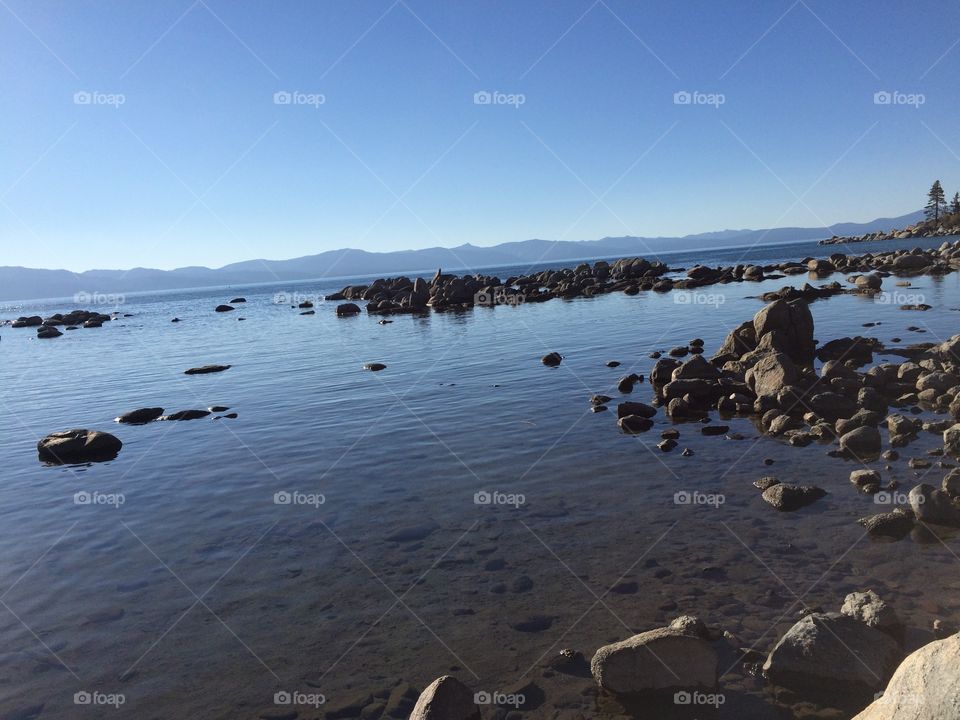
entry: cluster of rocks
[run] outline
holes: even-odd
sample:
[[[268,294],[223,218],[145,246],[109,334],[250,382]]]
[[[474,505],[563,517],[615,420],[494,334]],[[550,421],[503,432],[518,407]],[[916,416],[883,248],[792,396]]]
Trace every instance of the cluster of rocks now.
[[[843,697],[845,704],[862,707],[873,698],[873,702],[857,716],[857,720],[886,720],[901,717],[895,710],[909,708],[911,717],[937,718],[960,717],[960,678],[955,669],[960,656],[960,635],[947,635],[920,648],[903,660],[904,627],[894,610],[871,589],[848,594],[838,613],[808,608],[765,656],[750,648],[738,647],[736,635],[706,626],[697,616],[681,615],[665,627],[653,629],[597,649],[589,665],[590,674],[601,692],[625,700],[642,697],[652,700],[685,692],[718,690],[720,658],[734,653],[774,687],[788,689],[798,696],[815,702],[832,697]],[[414,701],[408,687],[403,685],[410,720],[480,720],[479,700],[485,699],[485,693],[474,694],[466,684],[448,674],[433,681]],[[565,672],[577,669],[584,656],[566,648],[549,665]]]
[[[45,318],[37,315],[33,316],[21,316],[11,322],[12,328],[37,327],[37,339],[51,339],[63,335],[59,328],[62,327],[66,330],[75,330],[81,327],[86,328],[97,328],[114,319],[111,315],[85,310],[77,309],[65,314],[57,313]]]
[[[667,292],[674,290],[690,290],[714,284],[766,280],[807,273],[814,278],[838,272],[855,273],[849,280],[857,286],[849,290],[837,282],[818,288],[807,284],[800,289],[790,287],[764,296],[764,300],[785,299],[803,299],[808,301],[846,292],[879,293],[883,278],[892,275],[932,274],[941,275],[960,269],[960,241],[946,242],[935,250],[916,249],[858,255],[834,254],[827,258],[814,258],[763,265],[741,264],[723,267],[695,266],[686,270],[684,277],[674,277],[685,270],[642,258],[624,258],[611,262],[582,263],[575,268],[550,270],[502,279],[494,276],[445,274],[439,269],[432,279],[402,277],[377,279],[369,285],[350,285],[325,298],[332,301],[366,301],[366,312],[373,314],[411,313],[478,306],[511,305],[561,298],[589,297],[617,291],[632,295],[644,291]],[[346,316],[362,312],[355,302],[338,306],[337,315]]]
[[[856,236],[833,236],[828,239],[819,240],[819,245],[828,245],[879,241],[952,236],[956,234],[956,228],[949,229],[942,226],[934,228],[928,223],[922,223],[917,225],[909,226],[901,230],[877,231]]]

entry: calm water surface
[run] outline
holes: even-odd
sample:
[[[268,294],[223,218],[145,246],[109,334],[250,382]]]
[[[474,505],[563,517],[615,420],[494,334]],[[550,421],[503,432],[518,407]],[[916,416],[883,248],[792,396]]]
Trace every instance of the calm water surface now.
[[[928,641],[932,619],[960,622],[960,539],[954,530],[882,544],[865,537],[855,518],[882,510],[850,486],[851,463],[826,457],[824,445],[797,449],[759,435],[747,418],[728,422],[745,440],[701,436],[698,425],[680,425],[680,448],[669,454],[658,451],[659,431],[671,425],[661,412],[651,433],[630,437],[617,432],[615,413],[589,413],[590,395],[615,392],[619,376],[652,368],[648,353],[702,338],[710,356],[730,329],[762,307],[754,296],[807,277],[703,288],[721,299],[711,305],[679,304],[674,294],[645,293],[393,318],[386,326],[365,315],[338,321],[329,302],[310,317],[273,300],[277,292],[321,294],[346,285],[345,280],[128,296],[119,311],[133,315],[43,343],[31,329],[2,328],[0,562],[0,717],[254,718],[283,710],[272,703],[277,691],[325,695],[326,707],[300,707],[301,719],[408,682],[419,689],[449,671],[479,692],[517,689],[538,698],[525,717],[800,718],[809,709],[745,673],[733,654],[722,659],[721,708],[624,708],[595,694],[590,678],[551,671],[549,661],[564,647],[591,657],[596,648],[689,612],[737,636],[734,645],[768,651],[805,605],[837,610],[847,592],[872,586],[906,619],[910,648]],[[857,296],[841,296],[812,304],[818,340],[865,333],[890,344],[940,340],[960,332],[960,277],[916,278],[909,289],[935,308],[922,314]],[[89,466],[45,467],[36,460],[36,440],[72,426],[110,431],[125,443],[117,460]],[[820,484],[830,495],[800,513],[778,514],[763,502],[751,482],[765,475]],[[120,426],[112,418],[137,407],[203,408],[226,404],[239,418]],[[943,443],[925,433],[882,475],[911,487],[920,476],[937,485],[945,470],[911,471],[905,461]],[[751,251],[750,261],[767,262],[837,251],[807,243]],[[123,693],[120,709],[75,705],[76,692]],[[73,302],[9,304],[3,317],[69,310]],[[723,494],[720,507],[679,505],[673,499],[681,491]],[[522,494],[521,506],[476,504],[475,493]],[[123,495],[120,506],[74,503],[78,492]],[[184,369],[213,362],[233,365],[224,374],[185,376]],[[711,264],[736,262],[743,249],[696,254]],[[216,314],[212,308],[240,293],[248,299],[234,313]],[[546,368],[538,359],[554,349],[566,357],[560,368]],[[921,245],[911,242],[850,246],[855,252]],[[693,254],[662,257],[673,266],[693,265]],[[276,493],[295,493],[303,504],[274,502]],[[640,384],[631,397],[649,402],[650,386]],[[387,363],[379,374],[361,369],[371,360]],[[497,270],[502,277],[527,268]]]

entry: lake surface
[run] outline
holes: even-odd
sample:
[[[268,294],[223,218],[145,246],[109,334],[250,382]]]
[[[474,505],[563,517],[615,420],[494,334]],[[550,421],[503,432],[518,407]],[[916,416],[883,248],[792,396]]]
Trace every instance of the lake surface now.
[[[872,541],[854,520],[885,509],[852,488],[848,474],[861,465],[825,456],[829,446],[794,447],[759,435],[749,419],[725,421],[743,440],[701,436],[698,425],[680,425],[680,447],[668,454],[657,450],[661,430],[674,425],[660,412],[651,432],[631,437],[618,432],[615,412],[590,413],[590,395],[615,392],[620,376],[651,371],[650,353],[702,338],[710,357],[728,332],[763,306],[756,296],[808,278],[702,287],[710,304],[677,302],[678,293],[645,293],[411,316],[335,318],[333,302],[305,317],[275,296],[321,296],[349,283],[345,280],[129,295],[121,307],[85,307],[131,314],[97,328],[72,331],[53,341],[37,341],[33,329],[0,328],[2,363],[0,529],[0,717],[279,718],[292,706],[274,705],[275,692],[302,693],[299,718],[320,717],[332,707],[375,705],[402,682],[421,689],[439,675],[453,673],[476,691],[508,693],[519,688],[536,700],[523,717],[801,718],[811,709],[769,689],[731,657],[721,659],[723,706],[625,708],[595,693],[592,679],[548,667],[562,647],[591,656],[598,647],[691,612],[765,654],[807,606],[837,610],[848,592],[873,587],[906,621],[908,650],[928,640],[932,619],[960,622],[960,536],[948,530],[892,543]],[[864,296],[843,295],[811,304],[819,341],[863,333],[892,344],[942,340],[960,332],[960,275],[911,278],[912,288],[883,288],[916,295],[934,309],[912,313]],[[51,432],[76,427],[111,431],[125,443],[116,460],[87,466],[45,467],[37,460],[36,441]],[[845,248],[797,244],[659,256],[672,267],[824,257]],[[776,513],[751,484],[763,475],[820,484],[830,495],[796,513]],[[135,408],[158,405],[171,411],[225,405],[239,417],[120,426],[112,418]],[[908,489],[920,479],[938,486],[944,469],[910,470],[907,461],[943,444],[938,435],[922,434],[887,470],[883,461],[869,465]],[[72,301],[6,304],[0,317],[68,311]],[[852,244],[852,253],[941,244],[939,240]],[[722,505],[677,504],[679,492],[723,495]],[[214,363],[233,365],[218,375],[185,376],[185,368]],[[123,703],[117,708],[74,703],[83,691]],[[545,368],[539,358],[552,350],[565,355],[561,367]],[[230,314],[212,310],[238,294],[248,299]],[[643,383],[629,397],[649,402],[652,389]],[[362,369],[373,360],[388,365],[381,373]],[[77,505],[76,493],[90,493],[97,501]],[[501,278],[530,268],[496,269]]]

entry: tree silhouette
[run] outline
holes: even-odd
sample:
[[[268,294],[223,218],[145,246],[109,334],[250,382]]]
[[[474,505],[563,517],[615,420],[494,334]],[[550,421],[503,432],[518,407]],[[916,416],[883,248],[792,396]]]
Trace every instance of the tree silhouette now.
[[[925,208],[926,217],[930,220],[938,221],[942,213],[946,212],[946,206],[945,193],[939,180],[936,180],[928,193],[928,202]]]
[[[953,214],[960,214],[960,192],[956,192],[952,200],[950,211]]]

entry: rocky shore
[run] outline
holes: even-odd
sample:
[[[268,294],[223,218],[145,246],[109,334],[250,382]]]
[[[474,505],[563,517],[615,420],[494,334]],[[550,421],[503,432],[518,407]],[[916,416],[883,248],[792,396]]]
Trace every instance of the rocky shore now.
[[[845,272],[850,285],[788,287],[762,295],[765,305],[730,331],[719,347],[709,349],[699,337],[670,349],[652,349],[653,366],[648,375],[625,374],[611,395],[590,396],[590,409],[601,414],[611,431],[639,437],[652,430],[658,418],[667,418],[675,425],[659,434],[658,452],[694,455],[683,441],[691,431],[716,443],[731,437],[729,420],[747,417],[759,432],[785,449],[818,446],[838,461],[854,462],[848,492],[867,501],[902,490],[906,500],[902,507],[852,518],[870,535],[894,542],[931,527],[960,527],[960,333],[942,342],[888,345],[869,335],[817,339],[809,303],[841,292],[876,296],[899,277],[948,274],[960,268],[960,241],[934,249],[813,258],[764,266],[694,267],[672,280],[666,265],[633,259],[512,278],[459,277],[438,272],[432,280],[397,278],[346,288],[329,299],[366,301],[368,314],[436,311],[502,302],[516,304],[610,292],[689,291],[710,285],[810,274],[815,278]],[[924,631],[936,638],[906,656],[905,628],[894,609],[868,586],[835,601],[836,611],[807,607],[780,639],[751,641],[690,614],[612,642],[599,639],[592,647],[562,649],[546,660],[547,673],[591,678],[598,699],[681,704],[698,693],[722,704],[724,669],[734,664],[768,683],[771,693],[783,688],[812,704],[841,695],[860,712],[856,720],[960,718],[960,639],[950,616]],[[502,704],[452,674],[439,677],[421,692],[406,684],[332,703],[322,711],[326,718],[409,718],[413,720],[478,720],[482,717],[519,718],[544,702],[535,680],[521,680],[501,692]],[[38,460],[49,465],[110,461],[123,449],[118,437],[99,430],[77,429],[51,433],[37,443]],[[829,501],[828,492],[809,479],[765,476],[753,481],[771,516],[803,524],[805,508]],[[205,418],[228,410],[226,406],[166,412],[162,407],[144,407],[117,415],[117,423],[130,426]],[[864,464],[879,458],[938,476],[938,483],[918,482],[908,489]],[[76,310],[71,314],[18,319],[16,327],[56,328],[71,320],[110,318]],[[943,438],[936,452],[910,456],[910,447],[924,433]],[[227,372],[232,366],[210,364],[183,370],[188,377]],[[545,373],[564,363],[563,347],[540,358]],[[339,318],[363,312],[352,302],[337,307]],[[523,632],[542,630],[542,617],[517,627]],[[386,363],[370,362],[364,369],[389,374]],[[301,717],[277,710],[259,717]],[[898,361],[875,362],[878,354]]]
[[[857,236],[836,236],[818,241],[820,245],[850,244],[855,243],[894,240],[902,240],[916,238],[929,238],[950,236],[957,234],[957,229],[940,226],[933,228],[928,221],[899,230],[878,231]]]

